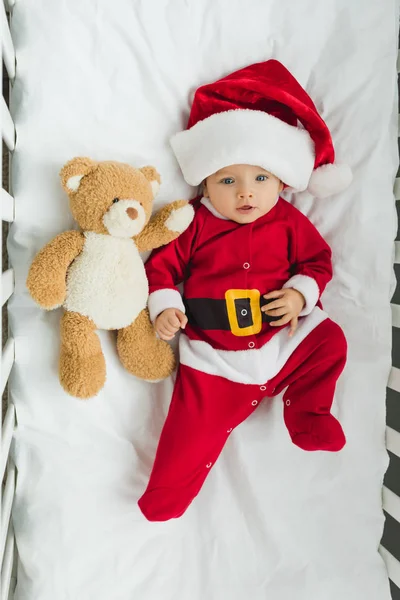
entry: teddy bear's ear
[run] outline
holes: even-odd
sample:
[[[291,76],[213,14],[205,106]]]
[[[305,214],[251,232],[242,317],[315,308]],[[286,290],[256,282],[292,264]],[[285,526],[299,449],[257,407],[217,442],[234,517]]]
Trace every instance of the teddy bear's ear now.
[[[82,177],[88,174],[98,164],[90,158],[84,157],[76,157],[67,162],[61,170],[60,175],[61,181],[64,188],[67,193],[72,193],[77,191]]]
[[[161,180],[160,174],[157,171],[153,166],[146,166],[140,169],[140,170],[144,175],[149,182],[150,182],[153,192],[153,193],[154,198],[157,194],[160,186]]]

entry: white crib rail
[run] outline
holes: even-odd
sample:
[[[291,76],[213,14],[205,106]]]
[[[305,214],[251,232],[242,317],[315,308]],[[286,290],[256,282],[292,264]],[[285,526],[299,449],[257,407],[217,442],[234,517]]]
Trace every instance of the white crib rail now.
[[[2,424],[0,432],[0,471],[3,484],[0,500],[0,562],[1,566],[0,587],[0,600],[10,600],[13,596],[15,586],[16,558],[14,534],[11,518],[16,481],[16,474],[15,467],[10,457],[10,450],[15,424],[15,411],[13,405],[7,397],[7,409],[4,419],[1,408]],[[15,76],[15,53],[4,4],[1,2],[0,13],[2,63],[0,68],[1,78],[3,82],[3,62],[6,68],[8,78],[12,82]],[[0,118],[2,138],[9,152],[8,161],[15,146],[15,126],[5,99],[2,94]],[[14,361],[14,341],[11,337],[7,339],[1,354],[1,395],[3,396]],[[0,291],[2,308],[6,304],[14,290],[14,274],[12,269],[6,269],[2,274],[0,280]],[[15,214],[14,199],[8,190],[1,189],[1,213],[2,221],[13,222]],[[0,324],[2,341],[7,336],[8,332],[4,332]],[[1,147],[2,180],[3,182],[3,147]],[[2,240],[0,239],[0,254],[2,259]],[[10,9],[13,3],[9,0],[6,7]],[[0,230],[0,238],[2,238],[2,230]]]
[[[386,513],[400,525],[400,497],[392,490],[385,486],[383,488],[383,507]],[[390,580],[400,589],[400,562],[388,549],[384,547],[385,541],[385,535],[380,550],[382,556],[385,561]],[[386,432],[386,445],[389,452],[396,457],[400,459],[400,432],[388,426]],[[392,366],[389,377],[388,384],[388,388],[396,393],[400,393],[400,368]],[[392,313],[392,326],[396,329],[400,328],[400,305],[392,303],[391,307]],[[396,203],[400,202],[400,176],[395,179],[394,192]],[[400,241],[395,241],[394,258],[395,265],[400,263]],[[400,73],[400,48],[397,59],[397,72]],[[400,113],[398,119],[398,132],[400,138]],[[400,423],[396,423],[396,427],[400,428]],[[397,547],[395,553],[398,554]]]
[[[16,555],[15,542],[11,516],[16,483],[15,467],[10,457],[10,450],[15,424],[15,413],[14,406],[8,398],[8,407],[0,431],[0,471],[2,480],[6,479],[0,499],[0,562],[1,566],[0,585],[0,600],[12,600],[15,583],[15,569]],[[14,80],[16,67],[15,52],[5,10],[11,11],[15,0],[4,0],[0,2],[1,40],[2,57],[10,82]],[[6,102],[2,95],[0,113],[2,138],[11,154],[15,147],[15,126]],[[14,340],[9,337],[1,353],[1,392],[3,395],[14,361]],[[400,524],[400,497],[384,485],[383,492],[383,509]],[[400,561],[381,545],[380,552],[385,561],[390,579],[400,588]],[[10,223],[15,219],[15,202],[10,192],[1,188],[1,220]],[[0,287],[2,306],[7,303],[14,290],[14,274],[11,268],[1,274]],[[400,433],[392,428],[387,426],[386,442],[388,451],[400,458]],[[388,387],[400,393],[400,369],[392,366]],[[393,327],[400,328],[400,305],[392,304],[392,317]],[[400,176],[395,180],[394,193],[396,201],[400,201]],[[400,240],[395,245],[395,263],[400,265]],[[400,73],[400,50],[396,67]],[[0,68],[1,78],[3,80],[2,63]],[[2,242],[0,238],[0,253],[2,253]],[[0,154],[3,163],[2,147]]]

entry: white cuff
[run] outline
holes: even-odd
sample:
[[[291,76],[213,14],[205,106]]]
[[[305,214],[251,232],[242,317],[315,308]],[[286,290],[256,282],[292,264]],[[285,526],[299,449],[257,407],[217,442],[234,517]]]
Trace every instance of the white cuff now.
[[[320,294],[319,288],[315,280],[308,276],[298,274],[290,278],[283,286],[283,288],[293,288],[302,294],[306,301],[305,305],[299,316],[304,316],[309,315],[318,302]]]
[[[163,288],[151,293],[148,299],[148,307],[150,315],[150,319],[153,323],[158,315],[165,310],[169,308],[175,308],[185,313],[185,307],[182,300],[181,294],[175,289],[167,288]]]

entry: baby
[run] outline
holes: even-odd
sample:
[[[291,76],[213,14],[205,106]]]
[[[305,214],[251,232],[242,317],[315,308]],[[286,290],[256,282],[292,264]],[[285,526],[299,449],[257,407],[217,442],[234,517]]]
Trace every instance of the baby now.
[[[249,165],[232,165],[220,170],[207,178],[203,183],[203,203],[215,214],[240,224],[248,224],[265,215],[275,206],[279,199],[279,195],[283,188],[283,184],[277,177],[260,167]],[[271,326],[290,325],[289,337],[293,335],[297,327],[299,315],[307,302],[301,292],[293,288],[287,288],[270,292],[262,297],[271,302],[261,307],[261,311],[272,317],[280,317],[270,322]],[[164,310],[156,319],[155,328],[160,338],[164,340],[171,340],[180,328],[185,328],[187,321],[185,313],[175,307]]]
[[[315,195],[328,195],[346,187],[352,181],[349,168],[335,166],[332,141],[328,130],[308,95],[281,63],[271,60],[241,70],[221,80],[197,89],[187,129],[173,137],[172,145],[186,181],[194,186],[203,182],[203,195],[193,201],[195,216],[189,228],[175,241],[153,253],[146,265],[150,289],[149,312],[158,334],[164,340],[171,340],[179,329],[183,330],[179,340],[180,362],[169,412],[162,431],[149,483],[138,505],[148,520],[163,521],[181,516],[198,493],[231,432],[255,410],[264,397],[272,397],[284,391],[284,420],[293,443],[304,450],[338,451],[345,445],[345,437],[341,426],[331,412],[336,383],[346,363],[346,341],[342,331],[321,308],[320,297],[332,276],[331,250],[305,215],[279,196],[285,184],[299,191],[308,188]],[[184,282],[183,300],[176,286]]]

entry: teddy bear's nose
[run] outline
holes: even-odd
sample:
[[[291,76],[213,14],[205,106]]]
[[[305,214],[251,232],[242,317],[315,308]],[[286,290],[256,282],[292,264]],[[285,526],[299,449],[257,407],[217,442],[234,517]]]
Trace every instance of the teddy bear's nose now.
[[[126,210],[126,212],[130,219],[135,220],[138,216],[138,212],[135,208],[131,207],[128,207]]]

